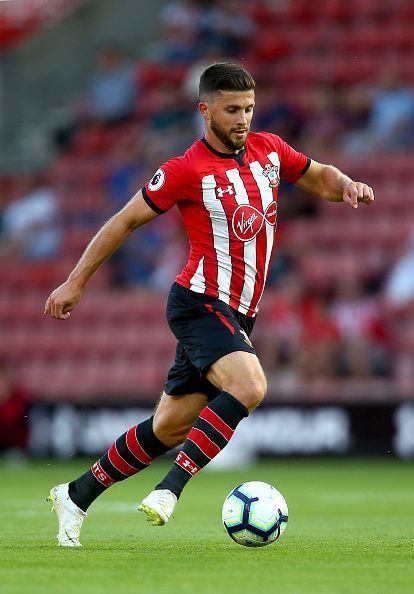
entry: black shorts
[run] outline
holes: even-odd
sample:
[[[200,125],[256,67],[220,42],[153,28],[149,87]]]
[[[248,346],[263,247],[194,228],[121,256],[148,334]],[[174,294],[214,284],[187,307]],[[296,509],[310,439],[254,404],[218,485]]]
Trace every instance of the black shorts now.
[[[167,304],[167,319],[171,329],[178,341],[174,364],[170,369],[165,387],[165,392],[170,395],[190,394],[196,392],[203,392],[211,399],[217,396],[221,391],[209,382],[205,376],[211,364],[227,354],[237,351],[244,351],[255,354],[255,351],[248,338],[253,328],[255,319],[240,313],[229,306],[222,301],[206,295],[196,293],[174,282],[170,291]]]

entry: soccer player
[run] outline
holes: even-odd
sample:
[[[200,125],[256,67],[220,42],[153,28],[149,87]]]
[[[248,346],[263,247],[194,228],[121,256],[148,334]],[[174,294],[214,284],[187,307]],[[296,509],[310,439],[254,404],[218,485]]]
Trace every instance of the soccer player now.
[[[240,422],[261,402],[266,392],[266,379],[250,338],[269,268],[275,243],[279,181],[283,179],[325,199],[357,208],[359,201],[370,205],[374,200],[373,190],[364,183],[354,181],[332,166],[321,164],[296,151],[279,137],[268,132],[250,133],[255,101],[255,82],[249,73],[238,64],[218,63],[208,67],[201,75],[199,89],[199,109],[205,123],[205,137],[195,142],[184,155],[167,161],[138,193],[97,232],[66,281],[51,293],[45,304],[45,312],[60,320],[67,320],[79,301],[85,285],[96,270],[122,243],[137,228],[177,205],[181,213],[189,237],[190,251],[188,262],[172,287],[168,298],[167,317],[171,329],[178,341],[175,359],[153,416],[124,433],[90,469],[71,482],[52,487],[49,498],[57,514],[59,526],[58,543],[62,546],[80,546],[79,537],[86,511],[93,501],[111,485],[143,470],[158,456],[183,443],[170,471],[138,507],[155,526],[168,522],[185,484],[225,447]]]

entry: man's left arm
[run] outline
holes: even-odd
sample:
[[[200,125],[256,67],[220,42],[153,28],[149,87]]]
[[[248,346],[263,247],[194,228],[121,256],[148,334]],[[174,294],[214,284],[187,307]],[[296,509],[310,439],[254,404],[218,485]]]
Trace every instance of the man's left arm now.
[[[330,165],[324,165],[312,160],[308,169],[295,185],[310,193],[314,194],[332,202],[344,202],[348,204],[353,208],[357,208],[359,201],[369,205],[374,202],[374,194],[372,188],[363,182],[358,182],[354,181],[336,168]]]

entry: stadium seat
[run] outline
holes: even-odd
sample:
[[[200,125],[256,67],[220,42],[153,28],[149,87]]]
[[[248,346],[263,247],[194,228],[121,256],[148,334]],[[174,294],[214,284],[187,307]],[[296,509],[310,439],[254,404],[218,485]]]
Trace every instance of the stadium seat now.
[[[143,289],[113,289],[112,263],[103,266],[91,281],[81,301],[68,322],[62,323],[43,316],[43,304],[48,295],[68,274],[92,236],[112,210],[107,197],[108,154],[120,143],[125,133],[135,134],[136,127],[146,126],[160,104],[160,94],[167,88],[181,102],[181,89],[189,67],[148,61],[137,64],[136,77],[141,90],[132,124],[110,128],[99,125],[84,126],[75,137],[72,149],[57,156],[49,171],[49,179],[58,196],[65,233],[63,249],[56,259],[42,263],[0,262],[0,356],[18,361],[22,377],[37,398],[52,401],[57,399],[84,402],[116,401],[119,396],[135,401],[159,393],[167,370],[174,357],[175,340],[165,321],[166,297]],[[351,85],[373,81],[386,62],[391,47],[406,82],[414,85],[414,35],[414,3],[410,0],[348,0],[294,0],[279,2],[260,1],[247,3],[246,10],[258,27],[242,63],[259,79],[284,90],[284,95],[301,114],[309,112],[309,95],[315,84],[330,82],[346,89]],[[320,201],[318,213],[313,217],[283,222],[281,229],[287,245],[296,248],[302,277],[307,286],[329,293],[343,277],[349,275],[364,281],[383,279],[414,226],[414,217],[411,197],[414,192],[413,153],[408,151],[384,155],[370,154],[360,158],[322,150],[314,158],[336,164],[354,178],[373,183],[378,199],[373,209],[361,207],[356,213],[350,208]],[[381,394],[387,393],[383,385],[343,382],[343,397],[350,398],[376,390]],[[2,207],[15,196],[18,184],[14,176],[0,175],[0,196]],[[263,318],[271,314],[272,300],[278,296],[267,289],[261,308]],[[400,339],[400,349],[413,349],[413,335],[408,333]],[[319,393],[310,386],[303,386],[309,397],[316,399]],[[323,397],[334,389],[326,384]]]

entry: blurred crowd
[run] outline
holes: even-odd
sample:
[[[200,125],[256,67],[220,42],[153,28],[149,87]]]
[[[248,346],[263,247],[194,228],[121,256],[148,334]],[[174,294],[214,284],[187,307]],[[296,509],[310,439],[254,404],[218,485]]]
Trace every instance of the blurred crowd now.
[[[267,37],[261,26],[271,15],[270,3],[241,0],[177,0],[166,3],[160,16],[159,61],[148,65],[132,57],[126,48],[114,43],[101,47],[88,87],[71,111],[72,117],[50,133],[56,156],[46,171],[26,172],[17,179],[6,180],[0,212],[0,267],[10,262],[52,262],[64,255],[76,260],[90,235],[146,182],[163,161],[182,152],[202,133],[202,123],[196,109],[198,75],[212,61],[237,60],[250,69],[257,81],[254,129],[272,131],[316,160],[335,162],[338,154],[347,162],[377,158],[386,170],[388,156],[405,155],[414,148],[414,91],[406,81],[395,54],[378,62],[374,74],[353,84],[324,76],[297,93],[273,76],[272,61],[283,60],[289,55],[283,38]],[[279,223],[281,230],[276,255],[268,281],[275,297],[265,311],[266,328],[258,326],[259,349],[267,370],[287,379],[298,377],[311,381],[326,378],[384,379],[409,389],[414,386],[414,232],[402,234],[398,248],[373,279],[351,273],[322,288],[308,281],[303,272],[303,257],[312,254],[313,244],[288,233],[295,220],[308,221],[322,220],[326,209],[321,209],[320,201],[290,186],[281,188]],[[110,260],[109,286],[149,288],[158,291],[166,291],[186,259],[187,244],[176,212],[157,218],[131,237]],[[381,186],[373,179],[369,181],[381,202]]]
[[[3,454],[8,456],[10,460],[14,459],[18,460],[23,454],[28,444],[28,417],[30,401],[28,392],[24,387],[20,385],[17,376],[16,370],[10,361],[0,360],[0,458]]]

